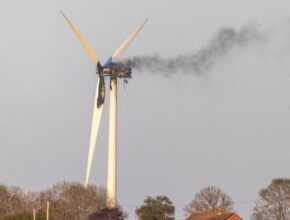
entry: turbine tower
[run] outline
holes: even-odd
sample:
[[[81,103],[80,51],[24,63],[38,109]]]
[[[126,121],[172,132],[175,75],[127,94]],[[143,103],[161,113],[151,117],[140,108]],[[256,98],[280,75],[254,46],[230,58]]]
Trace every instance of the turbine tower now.
[[[109,78],[110,88],[109,115],[109,125],[108,158],[107,192],[107,204],[109,208],[114,208],[117,204],[117,196],[116,198],[117,191],[116,187],[117,167],[117,84],[118,78],[122,78],[126,80],[131,77],[131,68],[127,65],[122,63],[122,58],[126,50],[144,26],[148,20],[148,18],[130,35],[112,55],[103,66],[101,64],[98,58],[85,39],[68,18],[61,10],[62,14],[69,25],[78,38],[80,42],[93,62],[96,68],[97,78],[98,79],[96,88],[92,121],[90,141],[85,181],[85,187],[88,185],[96,142],[98,132],[105,99],[105,78]]]

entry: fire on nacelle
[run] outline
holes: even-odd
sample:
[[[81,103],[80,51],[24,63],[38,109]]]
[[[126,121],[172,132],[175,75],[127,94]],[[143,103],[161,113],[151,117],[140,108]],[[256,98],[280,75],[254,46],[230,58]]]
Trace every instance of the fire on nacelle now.
[[[100,83],[99,84],[98,91],[99,95],[97,99],[97,107],[99,107],[104,104],[105,98],[105,77],[110,77],[111,79],[115,79],[120,78],[124,79],[124,83],[127,83],[129,78],[132,78],[131,73],[131,69],[127,64],[121,63],[111,63],[102,67],[99,62],[97,65],[97,70],[96,74],[99,75],[99,79]]]
[[[131,73],[132,73],[131,69],[127,64],[119,63],[111,63],[103,67],[101,71],[100,70],[98,67],[98,74],[100,74],[105,77],[105,76],[109,76],[115,78],[132,78]]]

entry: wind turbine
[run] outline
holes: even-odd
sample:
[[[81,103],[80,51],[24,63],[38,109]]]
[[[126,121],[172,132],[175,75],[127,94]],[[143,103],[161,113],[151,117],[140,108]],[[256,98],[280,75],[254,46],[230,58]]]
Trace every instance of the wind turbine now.
[[[116,176],[117,172],[116,168],[117,156],[117,79],[120,78],[126,79],[131,78],[131,69],[128,65],[121,63],[123,54],[144,26],[148,20],[148,18],[130,35],[112,55],[102,67],[99,59],[93,51],[88,43],[65,14],[61,10],[61,13],[77,37],[89,56],[96,68],[97,82],[95,95],[94,106],[90,139],[88,156],[85,183],[85,187],[88,185],[95,148],[96,140],[103,110],[103,107],[105,99],[105,77],[110,79],[110,91],[109,114],[109,126],[108,159],[108,165],[107,188],[108,194],[107,198],[108,206],[112,208],[116,207]]]

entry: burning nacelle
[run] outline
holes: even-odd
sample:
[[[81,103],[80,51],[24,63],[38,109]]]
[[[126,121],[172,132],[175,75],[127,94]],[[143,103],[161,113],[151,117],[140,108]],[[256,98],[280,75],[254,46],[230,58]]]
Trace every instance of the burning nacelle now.
[[[132,78],[131,74],[132,72],[130,67],[129,66],[129,65],[121,63],[110,63],[110,64],[104,67],[102,71],[101,75],[105,76],[109,76],[115,78]]]

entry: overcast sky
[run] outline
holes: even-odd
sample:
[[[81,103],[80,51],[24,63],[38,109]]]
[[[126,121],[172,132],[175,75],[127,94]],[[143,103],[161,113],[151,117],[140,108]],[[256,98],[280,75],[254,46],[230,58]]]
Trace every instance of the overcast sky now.
[[[218,30],[225,26],[239,29],[246,25],[253,24],[266,39],[243,46],[234,47],[218,59],[214,66],[202,76],[179,72],[167,78],[164,74],[136,71],[126,87],[119,81],[118,112],[118,201],[134,220],[134,209],[148,195],[168,195],[176,206],[177,219],[183,219],[183,208],[201,188],[210,185],[218,186],[234,199],[236,212],[246,219],[250,216],[258,190],[268,185],[273,177],[289,177],[290,81],[290,0],[284,0],[157,0],[136,1],[130,0],[83,1],[77,0],[24,1],[0,0],[0,123],[0,182],[21,187],[28,191],[44,189],[61,180],[84,181],[90,129],[95,82],[94,67],[59,12],[60,8],[67,14],[91,44],[103,63],[127,36],[144,18],[149,17],[149,22],[129,50],[127,56],[160,53],[164,58],[199,50],[207,45]],[[92,173],[91,184],[106,185],[108,124],[107,104],[98,138]]]

